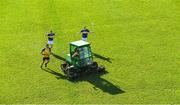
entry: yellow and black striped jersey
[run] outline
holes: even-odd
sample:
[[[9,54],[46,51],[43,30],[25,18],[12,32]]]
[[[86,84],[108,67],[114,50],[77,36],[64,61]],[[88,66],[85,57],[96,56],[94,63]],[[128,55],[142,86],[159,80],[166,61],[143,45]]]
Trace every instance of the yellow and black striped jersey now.
[[[51,53],[51,49],[49,48],[44,48],[43,50],[42,48],[41,54],[45,57],[49,57]]]

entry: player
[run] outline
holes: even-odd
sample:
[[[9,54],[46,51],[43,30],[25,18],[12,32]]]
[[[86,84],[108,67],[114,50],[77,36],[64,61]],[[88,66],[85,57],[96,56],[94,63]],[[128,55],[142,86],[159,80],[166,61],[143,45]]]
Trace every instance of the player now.
[[[75,48],[74,52],[72,56],[73,57],[79,57],[79,52],[78,48]]]
[[[42,49],[41,53],[43,56],[43,63],[42,61],[41,68],[42,68],[44,63],[45,63],[45,67],[47,67],[48,62],[49,63],[51,52],[51,48],[50,50],[48,43],[45,48]]]
[[[87,41],[88,34],[91,32],[85,27],[79,32],[82,33],[82,39],[83,41]]]
[[[47,34],[48,38],[48,43],[51,49],[53,46],[54,42],[53,42],[55,34],[51,31],[49,32],[51,33]]]

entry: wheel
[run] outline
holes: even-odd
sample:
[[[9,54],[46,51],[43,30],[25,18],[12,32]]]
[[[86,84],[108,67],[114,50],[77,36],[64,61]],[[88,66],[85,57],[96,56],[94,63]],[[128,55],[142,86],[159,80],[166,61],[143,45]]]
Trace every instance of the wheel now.
[[[99,66],[96,70],[97,72],[101,72],[105,71],[105,67],[103,66]]]
[[[80,75],[78,73],[74,72],[76,70],[73,68],[67,68],[65,72],[66,72],[66,77],[67,75],[68,79],[74,79],[78,77]]]
[[[65,70],[70,66],[66,63],[62,64],[61,63],[60,67],[63,72],[67,71]]]
[[[98,66],[97,62],[93,62],[91,66],[89,67],[92,69],[97,69],[98,67]]]
[[[73,73],[71,72],[72,70],[72,68],[67,68],[65,71],[65,73],[69,80],[70,79],[73,77]]]

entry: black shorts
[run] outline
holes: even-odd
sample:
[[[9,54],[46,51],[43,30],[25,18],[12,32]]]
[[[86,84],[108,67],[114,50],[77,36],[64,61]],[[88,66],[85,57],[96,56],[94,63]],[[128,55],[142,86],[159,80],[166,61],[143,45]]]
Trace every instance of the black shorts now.
[[[43,57],[43,61],[51,59],[48,57]]]

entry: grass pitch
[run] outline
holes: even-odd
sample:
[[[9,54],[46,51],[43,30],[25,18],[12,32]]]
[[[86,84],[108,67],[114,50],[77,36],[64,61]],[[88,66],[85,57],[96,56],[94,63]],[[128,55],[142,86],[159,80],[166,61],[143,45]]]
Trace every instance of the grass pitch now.
[[[180,103],[180,51],[180,1],[178,0],[0,0],[0,87],[0,103],[39,103],[43,104],[52,103],[68,103],[70,104],[87,103],[91,104],[96,103],[100,104],[121,103],[140,103],[149,104],[156,103],[161,104],[168,103],[172,104],[176,103]],[[69,50],[69,42],[81,39],[81,35],[77,34],[84,25],[94,32],[88,39],[91,44],[93,52],[96,54],[95,60],[100,64],[105,66],[108,73],[104,75],[91,75],[74,82],[66,80],[58,67],[63,61],[57,58],[64,57]],[[56,56],[52,56],[49,68],[45,71],[40,69],[41,59],[40,51],[45,45],[47,41],[45,33],[51,30],[55,31],[56,34],[53,52]]]

